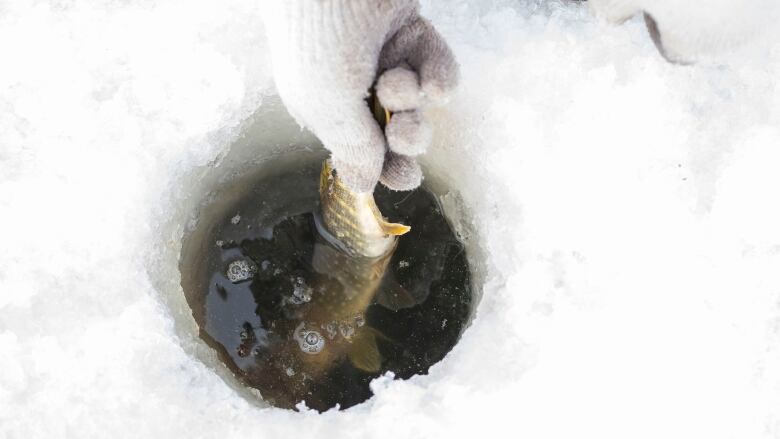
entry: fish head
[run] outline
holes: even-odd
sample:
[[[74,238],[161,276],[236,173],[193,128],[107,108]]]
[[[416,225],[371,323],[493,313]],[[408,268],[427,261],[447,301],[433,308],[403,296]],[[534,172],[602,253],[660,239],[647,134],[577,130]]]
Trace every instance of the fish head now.
[[[374,200],[372,193],[353,191],[341,181],[330,160],[326,160],[323,165],[320,180],[320,211],[318,225],[321,235],[352,256],[377,257],[384,255],[393,247],[397,237],[408,232],[411,227],[401,224],[388,222],[381,214]]]

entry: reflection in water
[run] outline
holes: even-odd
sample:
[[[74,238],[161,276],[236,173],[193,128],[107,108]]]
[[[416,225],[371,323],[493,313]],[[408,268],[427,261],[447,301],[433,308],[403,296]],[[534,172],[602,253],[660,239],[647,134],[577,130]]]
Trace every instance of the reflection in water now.
[[[380,210],[396,221],[411,225],[413,230],[399,240],[393,251],[376,258],[351,258],[319,236],[313,214],[317,207],[316,170],[306,171],[262,183],[223,217],[222,221],[206,233],[198,266],[191,271],[202,278],[200,291],[185,291],[202,335],[243,383],[259,390],[265,400],[279,407],[292,408],[301,401],[318,410],[356,405],[370,397],[369,381],[390,370],[400,379],[427,372],[429,367],[443,358],[456,342],[469,313],[471,297],[469,273],[462,244],[455,237],[432,194],[422,189],[409,193],[395,193],[379,189],[375,197]]]

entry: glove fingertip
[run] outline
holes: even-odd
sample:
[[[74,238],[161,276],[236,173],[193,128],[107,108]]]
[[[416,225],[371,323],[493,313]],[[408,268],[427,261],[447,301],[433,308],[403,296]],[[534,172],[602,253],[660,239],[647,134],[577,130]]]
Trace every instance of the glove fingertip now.
[[[432,130],[429,123],[424,119],[419,111],[409,111],[394,114],[385,130],[389,149],[396,153],[408,156],[416,156],[424,152],[430,144],[432,140]]]
[[[407,191],[415,189],[420,186],[423,178],[422,171],[419,165],[414,158],[397,154],[390,152],[387,156],[383,170],[379,180],[383,185],[392,190],[397,191]]]
[[[384,107],[393,112],[406,111],[419,107],[422,102],[423,94],[420,89],[419,78],[416,72],[402,67],[396,67],[385,72],[379,77],[376,87],[378,97]]]
[[[429,102],[435,105],[442,105],[448,102],[459,81],[459,69],[457,64],[445,67],[441,65],[438,66],[429,64],[423,73],[423,79],[421,88],[424,95]]]

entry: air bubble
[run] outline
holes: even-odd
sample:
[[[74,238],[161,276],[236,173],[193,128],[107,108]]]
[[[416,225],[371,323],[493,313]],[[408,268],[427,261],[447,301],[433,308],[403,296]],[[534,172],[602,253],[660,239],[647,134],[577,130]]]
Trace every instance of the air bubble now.
[[[325,345],[325,340],[319,332],[312,330],[304,330],[304,323],[302,323],[295,329],[295,335],[301,350],[308,354],[317,354],[322,351]]]
[[[227,268],[226,275],[231,282],[236,283],[248,280],[254,277],[257,272],[257,267],[252,262],[245,259],[240,259],[230,263]]]
[[[325,330],[329,339],[332,340],[338,335],[338,324],[335,322],[330,322],[326,324],[324,324],[320,327]]]
[[[345,322],[341,322],[340,324],[339,322],[339,332],[341,336],[347,339],[349,339],[353,336],[355,332],[355,328],[354,326],[350,324]]]
[[[295,282],[292,297],[288,298],[288,302],[293,304],[298,305],[311,301],[312,295],[312,288],[307,285],[302,277],[298,277]]]

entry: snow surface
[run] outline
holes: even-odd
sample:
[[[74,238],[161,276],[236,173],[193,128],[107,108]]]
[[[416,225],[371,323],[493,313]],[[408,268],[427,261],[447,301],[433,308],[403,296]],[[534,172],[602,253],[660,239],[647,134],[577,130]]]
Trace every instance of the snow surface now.
[[[178,284],[179,243],[208,184],[232,164],[223,157],[259,108],[284,119],[275,102],[257,1],[0,1],[0,344],[0,437],[376,437],[380,438],[455,437],[780,438],[780,174],[775,170],[780,160],[780,46],[760,37],[727,56],[688,67],[669,65],[657,54],[639,17],[615,28],[594,18],[585,5],[514,0],[425,2],[424,11],[449,40],[462,65],[462,87],[450,106],[432,114],[436,143],[424,161],[429,182],[449,190],[444,204],[466,237],[482,293],[475,319],[455,349],[427,375],[400,382],[385,378],[374,381],[375,398],[344,412],[290,412],[257,405],[224,374],[198,337]],[[307,135],[281,132],[294,144]]]

